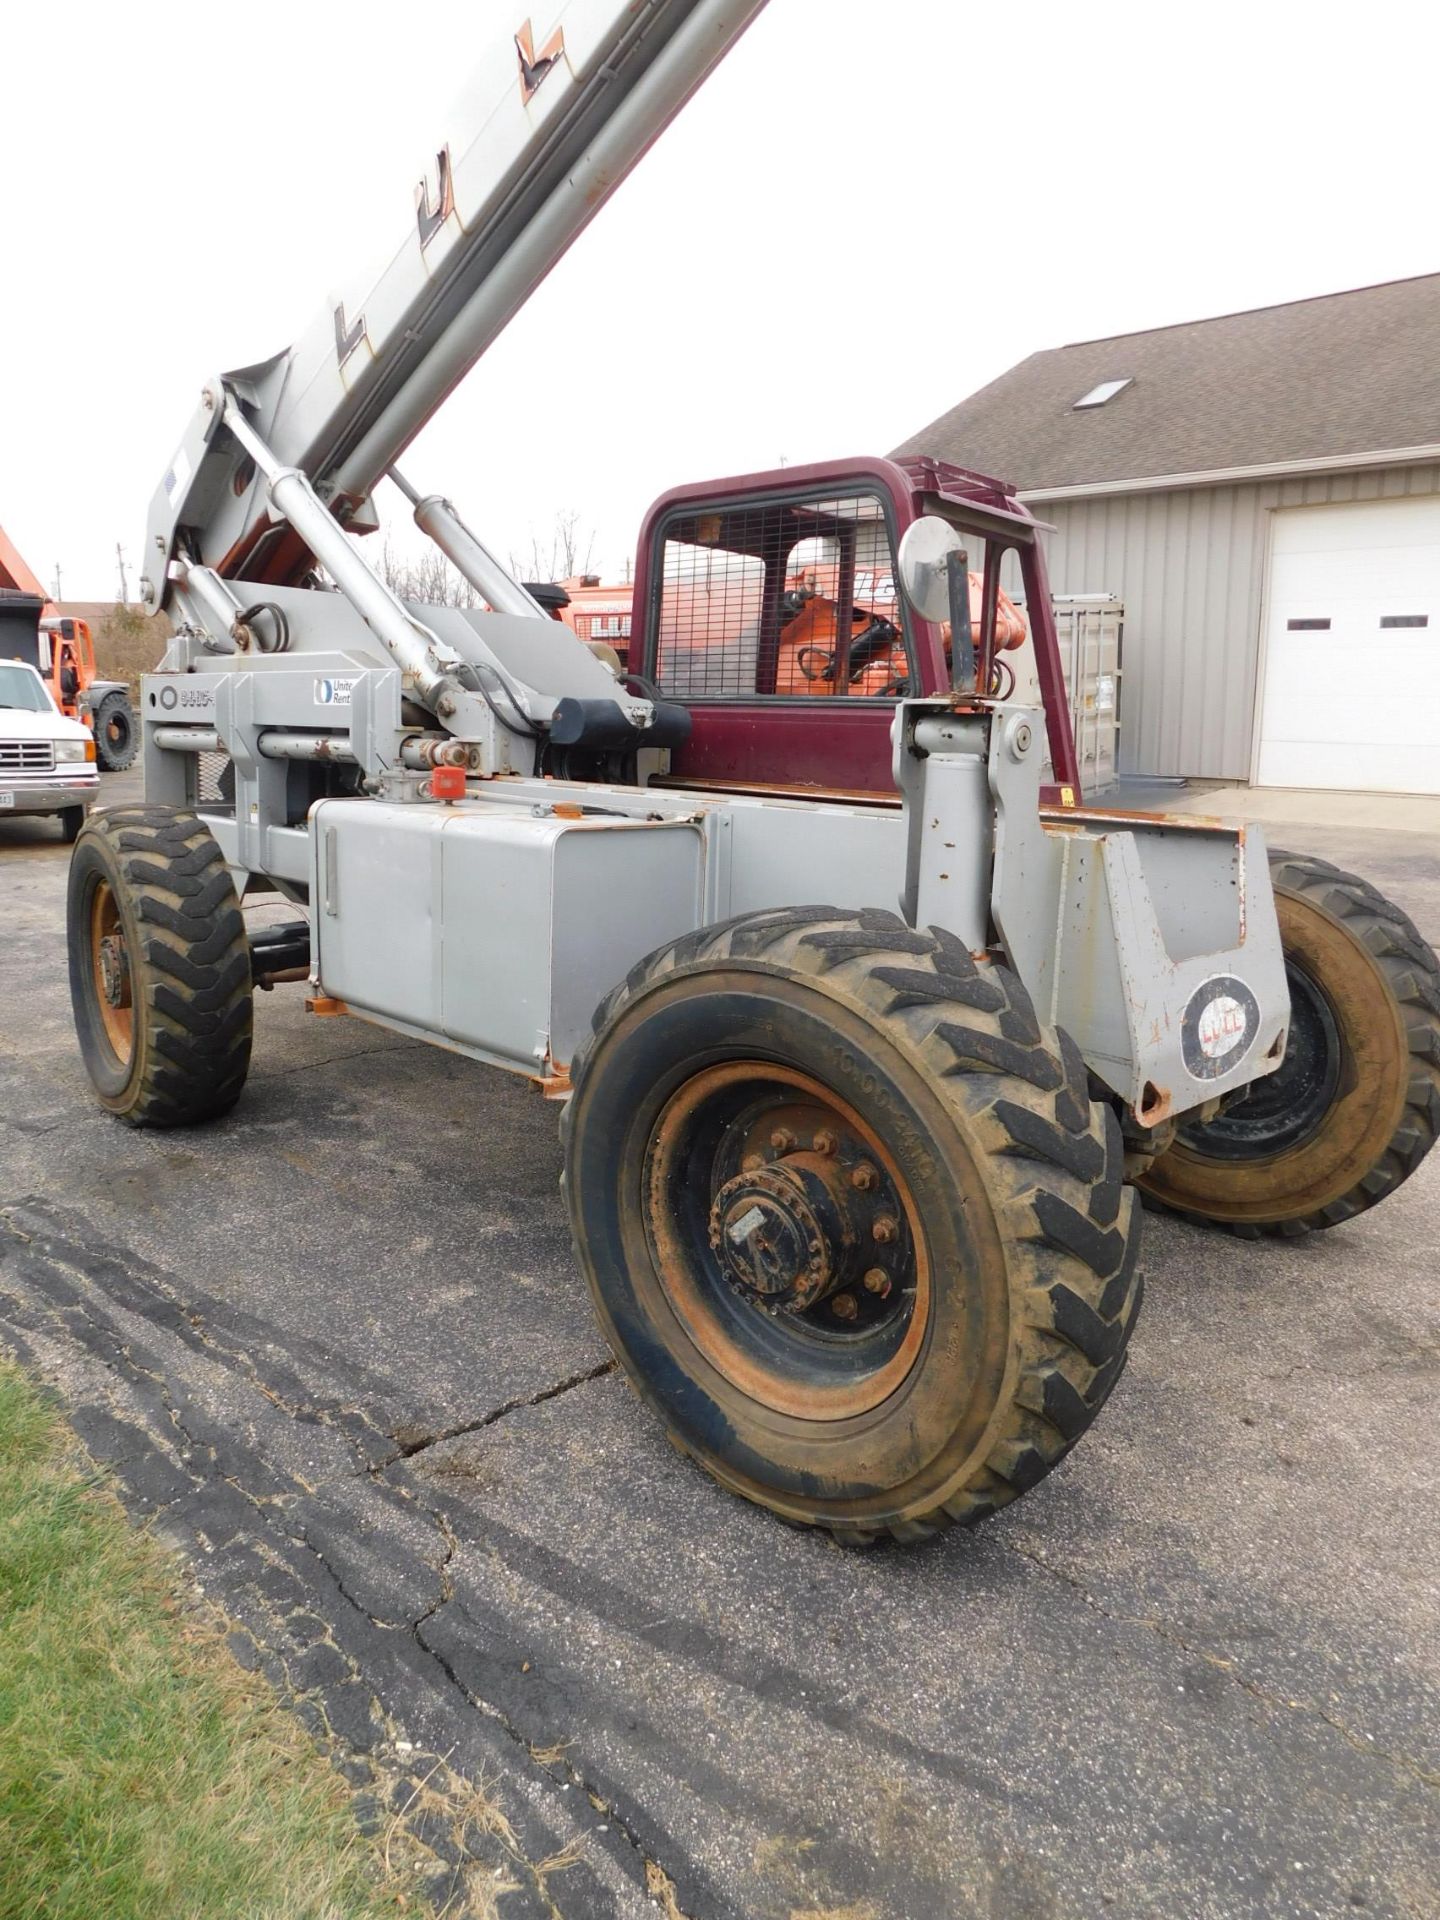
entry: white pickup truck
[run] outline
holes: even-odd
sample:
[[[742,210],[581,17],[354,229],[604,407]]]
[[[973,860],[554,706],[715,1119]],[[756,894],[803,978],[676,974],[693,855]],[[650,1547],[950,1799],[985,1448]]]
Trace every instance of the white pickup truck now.
[[[22,661],[0,661],[0,820],[13,813],[58,813],[65,842],[74,843],[99,792],[95,741],[87,726],[60,713],[38,671]]]

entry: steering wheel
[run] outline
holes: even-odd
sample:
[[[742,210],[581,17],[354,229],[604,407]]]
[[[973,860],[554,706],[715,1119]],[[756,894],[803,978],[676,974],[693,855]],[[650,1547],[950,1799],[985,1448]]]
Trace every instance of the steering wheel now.
[[[848,674],[852,681],[864,672],[880,654],[887,653],[900,642],[900,634],[895,625],[883,616],[871,613],[866,627],[851,635],[848,657]]]

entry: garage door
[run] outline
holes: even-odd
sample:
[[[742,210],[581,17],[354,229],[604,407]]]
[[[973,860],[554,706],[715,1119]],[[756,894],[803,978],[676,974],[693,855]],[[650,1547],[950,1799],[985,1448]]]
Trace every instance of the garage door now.
[[[1264,785],[1440,793],[1440,497],[1278,511],[1273,517],[1270,590],[1257,778]]]

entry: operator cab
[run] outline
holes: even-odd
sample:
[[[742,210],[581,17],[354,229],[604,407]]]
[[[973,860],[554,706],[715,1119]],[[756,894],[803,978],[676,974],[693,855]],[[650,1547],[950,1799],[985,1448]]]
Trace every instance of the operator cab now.
[[[923,509],[909,472],[882,460],[865,466],[837,463],[678,490],[656,503],[643,530],[635,606],[644,627],[631,659],[665,699],[685,704],[693,717],[690,738],[672,752],[667,784],[872,798],[876,804],[897,805],[890,734],[895,702],[902,697],[950,691],[950,623],[921,620],[899,591],[896,559],[900,538]],[[972,636],[992,633],[992,652],[1019,645],[1028,635],[1023,615],[999,587],[1000,544],[987,564],[985,529],[966,527]],[[996,692],[1013,688],[1013,673],[1001,662],[990,681]]]

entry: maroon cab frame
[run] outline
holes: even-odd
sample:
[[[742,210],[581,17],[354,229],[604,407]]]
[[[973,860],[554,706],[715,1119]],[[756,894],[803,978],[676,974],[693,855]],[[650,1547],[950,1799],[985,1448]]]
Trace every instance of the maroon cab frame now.
[[[1017,557],[1046,724],[1055,784],[1042,788],[1042,803],[1070,807],[1082,802],[1076,755],[1045,563],[1036,519],[1005,482],[928,457],[829,461],[680,486],[658,497],[645,516],[639,541],[633,603],[640,641],[629,656],[646,678],[656,679],[664,531],[674,519],[713,507],[720,511],[813,493],[817,498],[861,487],[885,502],[896,547],[914,520],[932,513],[985,543],[982,639],[993,626],[1002,561],[1009,550]],[[688,744],[672,753],[670,783],[771,791],[781,789],[895,801],[889,737],[894,701],[869,698],[822,699],[740,696],[688,700],[694,727]],[[940,626],[917,615],[900,597],[914,692],[966,701],[953,693]],[[767,580],[766,606],[777,607],[783,581]]]

